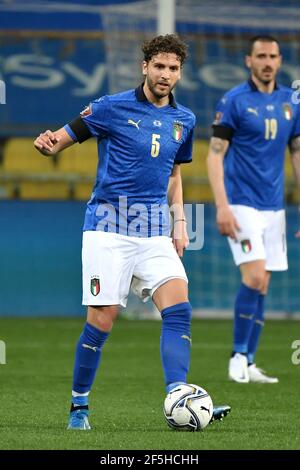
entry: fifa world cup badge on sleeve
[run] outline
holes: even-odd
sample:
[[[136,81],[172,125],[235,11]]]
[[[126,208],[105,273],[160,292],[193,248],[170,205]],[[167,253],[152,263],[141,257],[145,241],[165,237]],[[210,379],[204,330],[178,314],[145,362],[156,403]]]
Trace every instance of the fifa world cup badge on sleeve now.
[[[86,117],[92,114],[92,107],[93,106],[89,105],[85,107],[83,111],[80,112],[81,117]]]
[[[97,296],[100,292],[100,281],[98,276],[94,276],[91,278],[90,289],[93,296]]]
[[[220,123],[223,115],[223,113],[219,111],[218,112],[217,111],[214,119],[213,124],[214,125],[216,125]]]

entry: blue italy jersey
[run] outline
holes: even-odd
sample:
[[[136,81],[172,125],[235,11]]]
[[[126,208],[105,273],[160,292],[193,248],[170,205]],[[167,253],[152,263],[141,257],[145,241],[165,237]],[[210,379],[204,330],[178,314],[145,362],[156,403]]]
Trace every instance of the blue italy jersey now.
[[[148,101],[141,86],[136,89],[109,96],[102,97],[92,102],[81,114],[80,123],[76,120],[64,127],[73,140],[81,142],[91,136],[97,137],[99,161],[96,180],[91,198],[87,205],[84,230],[100,230],[136,236],[170,235],[167,205],[167,191],[169,179],[175,164],[186,163],[192,161],[192,145],[195,116],[190,110],[176,103],[172,95],[170,95],[170,104],[159,108]],[[83,132],[85,138],[79,138]]]
[[[293,91],[289,88],[277,85],[272,93],[263,93],[259,91],[253,81],[249,80],[226,93],[217,106],[216,120],[213,126],[213,135],[230,140],[230,145],[224,160],[224,176],[226,190],[230,204],[242,204],[262,210],[278,210],[284,207],[284,162],[286,146],[292,138],[300,134],[300,118],[299,105],[293,104],[291,98]]]

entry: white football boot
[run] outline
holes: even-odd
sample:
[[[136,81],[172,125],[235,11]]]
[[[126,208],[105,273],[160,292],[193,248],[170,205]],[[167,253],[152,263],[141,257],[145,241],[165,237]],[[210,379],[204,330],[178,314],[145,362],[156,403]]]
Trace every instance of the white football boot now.
[[[248,363],[247,358],[245,355],[239,353],[235,353],[235,355],[230,359],[229,364],[228,374],[230,380],[240,383],[248,383],[249,381]]]
[[[256,366],[254,363],[249,366],[248,367],[249,380],[250,382],[261,383],[268,383],[272,384],[277,383],[279,382],[278,378],[274,377],[270,377],[266,375],[264,371]]]

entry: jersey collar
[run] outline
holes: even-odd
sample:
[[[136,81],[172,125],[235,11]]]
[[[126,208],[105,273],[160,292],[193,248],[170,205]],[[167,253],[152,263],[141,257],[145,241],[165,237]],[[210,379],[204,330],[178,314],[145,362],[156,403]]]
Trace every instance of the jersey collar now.
[[[258,91],[257,85],[254,82],[251,77],[248,79],[248,83],[252,91]],[[275,90],[279,88],[277,83],[275,80],[275,84],[274,89]]]
[[[140,86],[135,89],[135,94],[138,101],[148,101],[143,89],[144,84],[143,82]],[[177,108],[177,105],[174,97],[172,93],[170,93],[169,96],[169,105],[173,107],[173,108]]]

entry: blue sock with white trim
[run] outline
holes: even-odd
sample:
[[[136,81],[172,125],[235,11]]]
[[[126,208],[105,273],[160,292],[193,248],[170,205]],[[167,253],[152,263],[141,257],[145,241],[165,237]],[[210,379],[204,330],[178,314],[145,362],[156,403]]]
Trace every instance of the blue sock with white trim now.
[[[257,310],[248,344],[248,364],[254,363],[254,359],[258,346],[260,337],[264,323],[264,309],[265,295],[260,294],[258,300]]]
[[[166,387],[167,393],[177,385],[181,383],[186,383],[187,374],[189,369],[190,361],[191,334],[190,327],[191,323],[192,309],[189,302],[183,302],[170,307],[166,308],[161,311],[162,321],[162,327],[160,347],[162,364],[163,365]]]
[[[75,360],[73,380],[73,391],[72,402],[79,405],[87,405],[87,395],[90,390],[94,380],[96,372],[98,368],[101,357],[101,351],[104,343],[109,335],[109,332],[104,332],[96,328],[90,324],[86,323],[77,345]]]
[[[234,340],[233,349],[234,353],[239,352],[237,353],[247,354],[248,350],[248,342],[251,334],[253,322],[256,315],[258,304],[258,300],[260,293],[258,290],[249,287],[242,283],[236,297],[235,305],[234,328]]]

